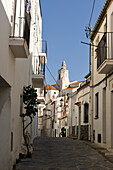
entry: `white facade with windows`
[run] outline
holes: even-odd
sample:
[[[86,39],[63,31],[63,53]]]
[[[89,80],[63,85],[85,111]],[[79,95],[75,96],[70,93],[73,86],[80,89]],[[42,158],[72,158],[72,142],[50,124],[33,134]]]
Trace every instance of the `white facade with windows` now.
[[[35,43],[37,38],[41,39],[42,27],[42,20],[40,4],[40,0],[33,0],[29,1],[21,0],[13,1],[15,0],[10,0],[10,2],[7,0],[0,0],[0,24],[1,22],[0,31],[0,169],[5,170],[11,170],[19,157],[19,153],[23,152],[23,139],[22,122],[22,118],[19,116],[24,112],[23,107],[22,95],[23,93],[23,87],[32,84],[33,79],[32,70],[32,56],[37,55],[36,51],[38,50],[39,40],[36,47]],[[28,128],[28,133],[32,132],[32,137],[36,136],[36,129],[37,123],[36,118],[31,128]],[[33,31],[33,27],[34,17],[36,22],[39,22],[39,25],[35,25],[35,31]],[[43,83],[41,84],[42,79],[38,79],[38,83],[42,85],[43,88]],[[26,7],[29,7],[26,5],[31,5],[31,9]],[[40,55],[43,55],[42,50]],[[42,78],[41,75],[37,78]],[[37,63],[37,68],[39,64],[41,64]],[[44,56],[46,56],[45,52]]]
[[[89,140],[90,126],[90,116],[89,112],[90,102],[90,89],[89,84],[90,84],[89,80],[86,81],[80,84],[80,87],[76,90],[78,91],[69,94],[68,97],[68,104],[69,108],[68,119],[68,135],[73,137],[77,137],[77,138],[85,140]]]
[[[43,130],[45,131],[45,135],[50,135],[55,137],[59,137],[62,128],[65,128],[66,132],[66,136],[68,136],[68,122],[69,108],[70,110],[68,103],[68,94],[76,91],[79,87],[81,83],[82,82],[72,81],[70,83],[69,78],[69,72],[66,68],[66,64],[64,60],[62,63],[61,69],[58,70],[58,78],[56,84],[50,85],[46,85],[45,88],[46,92],[45,101],[46,104],[44,110],[44,118],[43,116],[44,123],[43,121],[44,126]],[[52,131],[49,130],[52,128]],[[49,115],[51,112],[51,116]],[[45,119],[45,115],[47,116]],[[47,123],[48,122],[50,123]]]
[[[100,15],[95,26],[93,30],[96,33],[92,33],[90,38],[91,42],[94,46],[92,46],[92,65],[91,82],[90,87],[91,85],[91,108],[92,122],[91,133],[92,141],[108,148],[113,148],[113,118],[112,114],[113,110],[112,106],[113,98],[112,99],[113,91],[112,93],[113,85],[113,80],[112,82],[113,76],[113,56],[112,58],[113,53],[112,48],[113,50],[112,38],[113,40],[113,2],[110,0],[106,0]]]

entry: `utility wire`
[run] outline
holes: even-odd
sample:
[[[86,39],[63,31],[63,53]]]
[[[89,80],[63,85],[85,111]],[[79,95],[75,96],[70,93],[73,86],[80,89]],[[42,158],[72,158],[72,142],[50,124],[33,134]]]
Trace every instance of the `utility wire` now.
[[[52,74],[50,70],[47,65],[48,64],[45,64],[47,69],[52,77],[56,83],[56,85],[58,86],[59,90],[60,88],[56,80]]]
[[[56,82],[56,80],[52,74],[50,70],[46,64],[47,69],[51,75],[55,82]]]
[[[90,18],[89,23],[89,27],[92,19],[94,8],[95,4],[95,0],[93,1],[93,5]]]
[[[95,4],[95,0],[93,1],[93,5],[90,18],[89,23],[89,25],[85,26],[85,30],[86,36],[89,40],[91,29],[91,22],[93,14]]]

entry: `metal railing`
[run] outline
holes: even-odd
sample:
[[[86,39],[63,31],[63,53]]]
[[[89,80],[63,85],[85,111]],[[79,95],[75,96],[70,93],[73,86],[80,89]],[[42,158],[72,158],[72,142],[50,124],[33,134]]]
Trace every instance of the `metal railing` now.
[[[30,29],[31,15],[29,11],[29,14],[26,10],[27,6],[27,0],[25,3],[25,9],[24,7],[25,13],[25,15],[23,16],[21,16],[21,8],[20,11],[20,15],[17,19],[16,16],[16,11],[17,13],[16,8],[17,3],[15,6],[14,19],[14,23],[12,27],[12,35],[9,37],[14,38],[24,38],[26,41],[29,48],[30,33]]]
[[[23,38],[25,38],[28,46],[29,47],[30,33],[30,27],[31,17],[30,13],[25,12],[25,23],[24,30],[24,34]]]
[[[47,41],[45,40],[39,40],[38,46],[39,52],[40,53],[46,53],[47,56]]]
[[[45,57],[43,56],[44,57],[40,56],[33,56],[33,74],[35,74],[39,75],[40,74],[45,76]]]
[[[98,45],[97,50],[97,68],[102,64],[105,59],[107,59],[107,33],[105,33],[101,39]]]
[[[97,47],[97,70],[101,64],[107,59],[113,59],[113,32],[108,32],[104,33],[104,34],[101,39]]]

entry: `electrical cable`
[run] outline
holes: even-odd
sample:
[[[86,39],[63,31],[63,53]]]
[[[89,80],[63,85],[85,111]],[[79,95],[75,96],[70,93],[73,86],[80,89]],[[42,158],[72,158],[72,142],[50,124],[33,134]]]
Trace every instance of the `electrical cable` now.
[[[89,23],[89,27],[90,25],[93,14],[95,4],[95,0],[93,1],[93,5],[90,18]]]
[[[93,14],[95,4],[95,0],[93,1],[93,5],[90,18],[89,23],[89,25],[85,26],[85,29],[86,37],[89,39],[91,31],[91,22]]]
[[[56,83],[56,84],[60,90],[60,87],[57,82],[53,75],[52,74],[49,68],[48,68],[47,64],[45,64],[47,69],[52,77]]]

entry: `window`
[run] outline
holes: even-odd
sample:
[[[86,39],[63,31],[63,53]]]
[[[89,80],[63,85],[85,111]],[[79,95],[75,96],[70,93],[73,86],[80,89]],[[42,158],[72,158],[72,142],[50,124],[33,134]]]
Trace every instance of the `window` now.
[[[11,132],[11,153],[13,150],[13,132]]]
[[[60,79],[60,73],[59,75],[59,81]]]
[[[98,118],[99,116],[99,93],[96,93],[95,96],[95,118]]]
[[[84,105],[84,123],[88,123],[88,115],[89,109],[89,105],[90,104],[86,103]]]
[[[98,134],[98,143],[101,143],[101,134]]]

